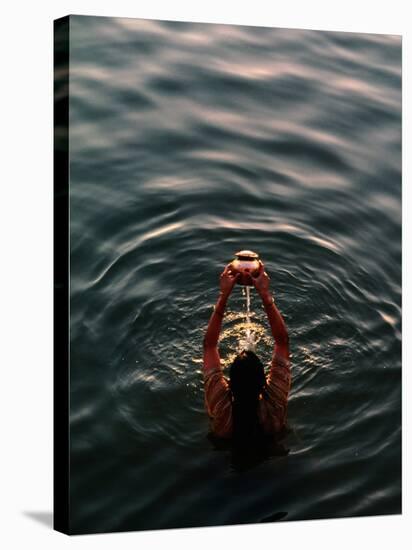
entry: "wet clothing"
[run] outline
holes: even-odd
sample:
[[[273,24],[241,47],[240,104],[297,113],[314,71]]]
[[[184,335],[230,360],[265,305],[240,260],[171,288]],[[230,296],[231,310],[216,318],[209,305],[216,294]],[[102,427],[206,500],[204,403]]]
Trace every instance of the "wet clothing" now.
[[[287,414],[287,401],[291,383],[290,365],[278,360],[272,365],[266,381],[267,385],[259,400],[258,409],[259,420],[265,434],[277,434],[285,427]],[[205,397],[205,406],[211,421],[211,430],[217,437],[229,438],[232,434],[232,394],[228,382],[224,376],[221,367],[204,371]]]

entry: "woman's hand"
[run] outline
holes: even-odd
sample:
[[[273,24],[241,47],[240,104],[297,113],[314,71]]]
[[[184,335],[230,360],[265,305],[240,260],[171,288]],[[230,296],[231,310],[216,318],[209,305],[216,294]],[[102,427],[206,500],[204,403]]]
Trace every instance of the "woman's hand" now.
[[[229,296],[236,282],[240,276],[240,273],[234,274],[230,264],[228,264],[220,276],[220,287],[221,293],[225,296]]]
[[[252,276],[252,280],[255,287],[262,299],[269,298],[271,297],[270,288],[270,278],[266,272],[261,261],[260,264],[260,268],[257,274]]]

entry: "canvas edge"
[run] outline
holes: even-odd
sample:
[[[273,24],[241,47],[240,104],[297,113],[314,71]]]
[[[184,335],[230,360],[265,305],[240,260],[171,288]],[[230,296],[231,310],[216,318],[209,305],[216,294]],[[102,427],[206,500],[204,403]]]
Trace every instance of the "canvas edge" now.
[[[54,393],[53,404],[53,434],[54,438],[53,453],[54,472],[53,477],[53,529],[66,534],[70,534],[70,501],[69,480],[70,476],[69,441],[69,82],[70,16],[66,16],[53,21],[54,34],[53,38],[54,50],[53,66],[54,70],[54,102],[53,203],[53,277],[54,281],[53,304],[53,365],[53,389]]]

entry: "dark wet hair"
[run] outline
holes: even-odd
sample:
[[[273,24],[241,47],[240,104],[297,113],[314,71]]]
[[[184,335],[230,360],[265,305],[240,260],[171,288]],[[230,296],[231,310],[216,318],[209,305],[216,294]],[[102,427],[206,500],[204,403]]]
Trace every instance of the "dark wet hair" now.
[[[265,374],[263,364],[254,352],[250,351],[242,351],[234,360],[231,365],[229,370],[230,380],[230,387],[232,394],[233,430],[233,438],[235,442],[246,444],[252,440],[263,435],[263,431],[259,421],[258,414],[259,397],[264,392],[266,384]]]

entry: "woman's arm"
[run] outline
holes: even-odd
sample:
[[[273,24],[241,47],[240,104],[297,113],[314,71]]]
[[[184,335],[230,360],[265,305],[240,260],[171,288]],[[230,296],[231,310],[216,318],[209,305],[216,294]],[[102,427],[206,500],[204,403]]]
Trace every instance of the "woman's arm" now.
[[[267,383],[265,397],[268,403],[272,405],[273,417],[276,421],[277,429],[280,430],[286,425],[288,397],[291,385],[291,376],[289,352],[289,340],[286,325],[281,314],[275,304],[269,288],[269,278],[262,265],[261,270],[257,278],[253,280],[256,288],[261,296],[275,342],[272,357],[272,362],[269,374],[267,378]]]
[[[222,322],[228,298],[239,276],[233,274],[228,264],[220,277],[220,293],[213,312],[209,321],[208,327],[203,342],[203,365],[205,372],[216,368],[220,368],[220,358],[218,348],[218,341],[221,330]]]
[[[263,304],[268,317],[271,328],[272,334],[275,340],[274,350],[272,357],[272,364],[276,366],[283,366],[289,368],[289,338],[285,322],[271,295],[262,297]]]
[[[284,366],[289,368],[289,340],[287,328],[283,318],[275,303],[269,287],[270,283],[270,279],[262,266],[258,276],[253,279],[254,285],[260,295],[267,315],[270,323],[271,331],[275,341],[274,349],[272,359],[272,364],[275,366]]]

